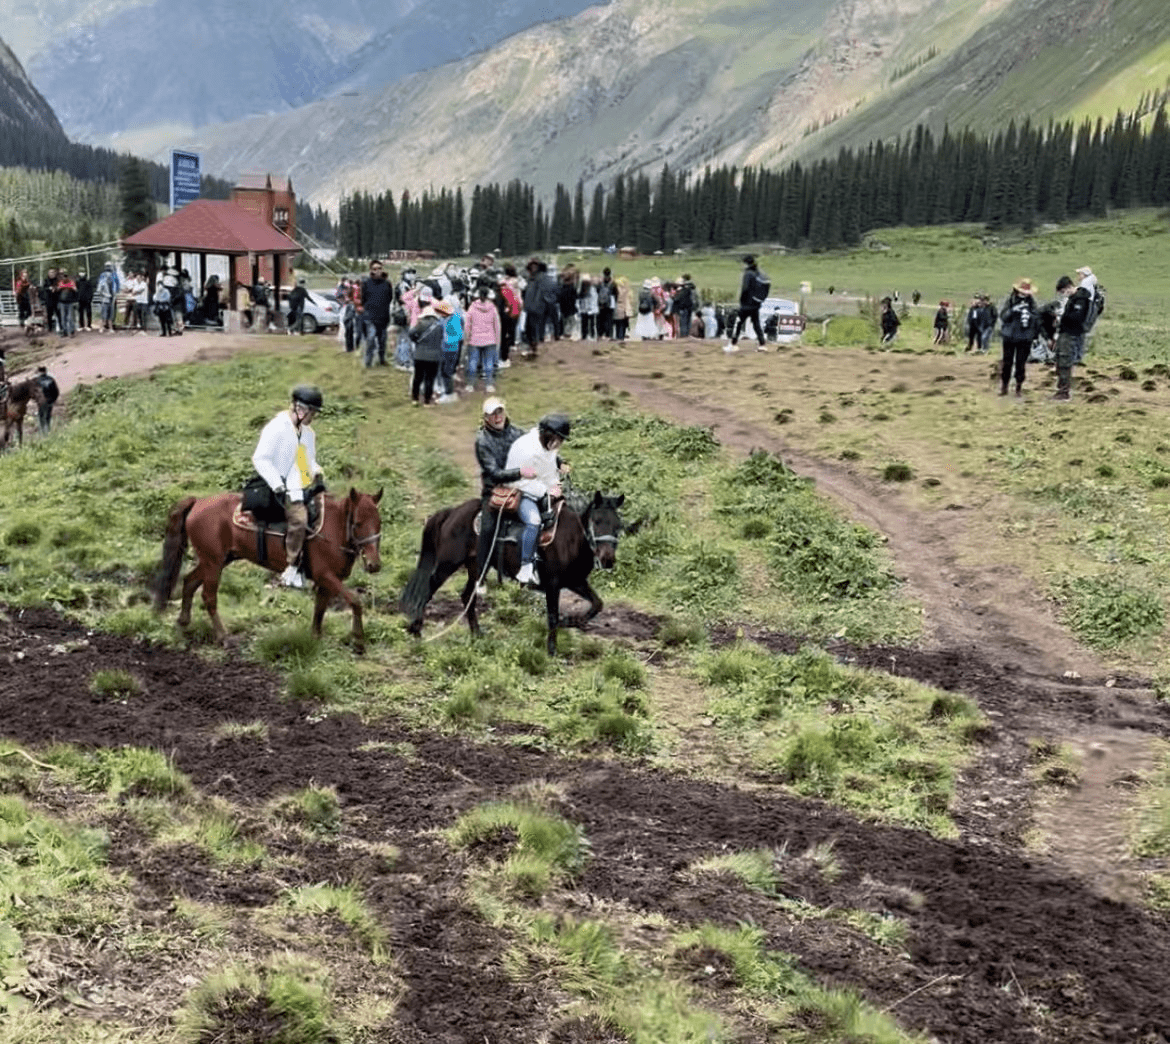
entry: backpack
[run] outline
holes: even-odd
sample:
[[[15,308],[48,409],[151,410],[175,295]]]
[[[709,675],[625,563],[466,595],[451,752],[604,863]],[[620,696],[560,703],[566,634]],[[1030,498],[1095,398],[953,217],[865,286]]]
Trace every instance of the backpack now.
[[[1092,305],[1089,317],[1086,321],[1086,330],[1090,329],[1105,310],[1106,304],[1106,293],[1105,288],[1098,283],[1094,287],[1092,298]]]
[[[643,290],[639,292],[638,305],[638,310],[639,314],[650,314],[653,310],[653,295],[647,290]]]
[[[516,318],[520,315],[521,309],[521,302],[515,290],[510,284],[504,283],[500,287],[502,297],[507,307],[508,313],[511,318]]]
[[[769,296],[770,290],[770,280],[762,270],[756,270],[750,292],[751,298],[757,303],[761,303]]]

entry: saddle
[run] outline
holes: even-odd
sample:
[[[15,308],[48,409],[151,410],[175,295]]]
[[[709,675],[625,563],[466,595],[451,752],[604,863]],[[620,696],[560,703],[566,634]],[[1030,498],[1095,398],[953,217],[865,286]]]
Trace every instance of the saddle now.
[[[283,516],[278,520],[269,520],[272,516],[265,512],[256,513],[245,508],[246,496],[234,510],[231,521],[234,526],[256,534],[257,545],[257,563],[265,566],[268,558],[267,551],[267,536],[278,535],[282,541],[287,530],[287,524]],[[325,515],[324,506],[325,490],[319,490],[306,498],[307,522],[306,541],[316,538],[322,529]]]
[[[506,543],[518,544],[525,525],[514,515],[503,515],[496,541],[497,546]],[[553,506],[553,523],[547,529],[542,528],[538,536],[537,547],[538,551],[548,546],[555,538],[559,526],[560,516],[565,503],[563,499],[557,501]],[[475,514],[472,525],[477,538],[481,529],[482,512]]]

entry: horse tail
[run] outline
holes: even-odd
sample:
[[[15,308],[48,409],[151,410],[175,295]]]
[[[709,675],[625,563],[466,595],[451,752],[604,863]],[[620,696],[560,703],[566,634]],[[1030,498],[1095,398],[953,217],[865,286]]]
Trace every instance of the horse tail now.
[[[451,508],[445,508],[429,516],[424,524],[421,547],[418,562],[403,591],[399,602],[400,611],[413,621],[421,618],[423,611],[431,596],[431,579],[435,571],[438,555],[438,539],[442,525],[450,513]]]
[[[186,527],[187,516],[196,502],[196,497],[186,497],[177,503],[170,514],[164,539],[162,560],[157,570],[153,584],[154,607],[156,612],[162,612],[165,608],[178,577],[188,542]]]

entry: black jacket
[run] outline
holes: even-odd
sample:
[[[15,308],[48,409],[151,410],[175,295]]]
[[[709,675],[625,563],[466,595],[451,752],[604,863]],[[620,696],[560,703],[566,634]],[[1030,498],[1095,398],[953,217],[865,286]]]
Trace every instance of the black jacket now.
[[[408,332],[408,337],[415,345],[414,357],[416,361],[441,363],[445,339],[445,323],[435,315],[424,315]]]
[[[505,467],[510,448],[525,432],[508,421],[502,430],[497,431],[485,425],[481,429],[476,439],[475,446],[476,459],[481,471],[481,496],[489,496],[494,487],[518,480],[521,476],[518,468],[509,469]]]
[[[1002,336],[1005,341],[1030,342],[1035,338],[1038,330],[1038,316],[1036,302],[1032,296],[1013,291],[1005,301],[999,315]]]
[[[59,397],[59,388],[53,377],[47,374],[42,374],[35,377],[36,382],[40,389],[46,403],[51,405],[57,401]]]
[[[393,287],[388,278],[375,279],[368,278],[362,281],[360,299],[364,318],[384,326],[389,325],[394,293]]]
[[[1085,333],[1086,325],[1092,306],[1092,300],[1088,291],[1083,287],[1079,287],[1074,293],[1066,299],[1063,311],[1060,317],[1058,329],[1060,333],[1074,335],[1081,335]]]

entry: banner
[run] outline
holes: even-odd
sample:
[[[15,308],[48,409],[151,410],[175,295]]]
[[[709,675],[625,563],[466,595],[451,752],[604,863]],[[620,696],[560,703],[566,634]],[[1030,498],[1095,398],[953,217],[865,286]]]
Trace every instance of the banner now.
[[[172,213],[200,197],[201,156],[197,153],[172,150],[171,155],[170,186],[170,205]]]

